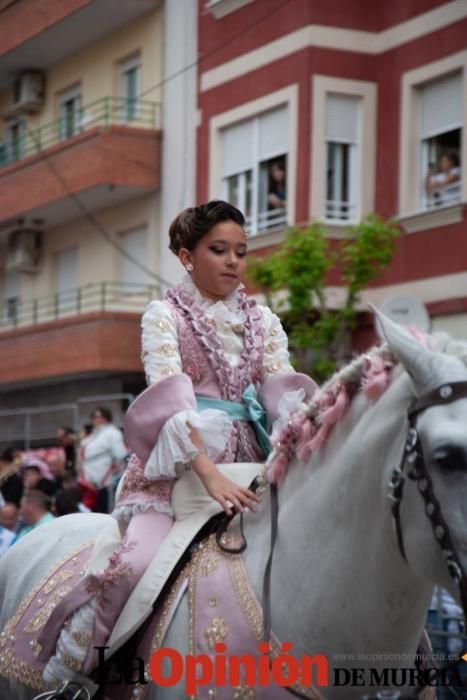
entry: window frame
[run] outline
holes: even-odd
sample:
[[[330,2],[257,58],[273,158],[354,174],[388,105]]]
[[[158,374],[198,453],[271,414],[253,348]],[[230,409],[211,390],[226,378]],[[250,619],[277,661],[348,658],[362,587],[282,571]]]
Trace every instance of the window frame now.
[[[350,80],[317,74],[312,77],[312,100],[311,129],[312,145],[309,200],[311,220],[324,222],[338,231],[345,227],[357,222],[365,215],[374,211],[375,199],[376,150],[377,83],[368,81]],[[328,165],[327,146],[329,142],[326,136],[326,114],[327,96],[331,94],[359,98],[359,137],[358,150],[354,167],[357,174],[355,205],[356,212],[354,218],[340,219],[327,217],[327,173],[323,173],[323,163]],[[363,163],[365,163],[365,176],[363,177]]]
[[[453,217],[452,207],[459,208],[467,198],[467,179],[464,174],[467,163],[467,140],[465,132],[467,121],[467,49],[445,58],[404,73],[401,79],[401,129],[400,138],[398,218],[409,233],[424,229],[423,220],[426,218],[428,228],[450,223],[459,220],[459,212]],[[462,74],[463,93],[461,100],[463,107],[460,146],[460,159],[462,168],[460,201],[446,206],[424,209],[421,195],[424,175],[422,168],[421,140],[420,133],[421,87],[428,82],[442,79],[459,70]]]
[[[223,192],[222,159],[222,131],[242,121],[259,118],[265,113],[285,106],[288,112],[288,135],[289,151],[285,154],[287,161],[287,209],[286,220],[282,226],[280,232],[271,228],[263,230],[251,235],[251,249],[263,245],[264,237],[272,233],[279,233],[279,237],[283,238],[283,230],[295,222],[295,201],[297,157],[298,109],[298,97],[299,85],[295,83],[279,90],[214,116],[210,120],[209,125],[210,133],[208,190],[210,199],[217,197]],[[254,207],[255,196],[253,199],[253,215],[256,214]],[[260,161],[256,165],[258,172]],[[256,183],[253,179],[253,189]],[[258,241],[257,245],[252,241]]]
[[[120,109],[121,120],[123,124],[130,124],[136,121],[140,118],[140,98],[139,96],[142,91],[142,58],[139,52],[119,63],[119,95],[122,102]],[[129,101],[133,98],[129,98],[127,94],[127,85],[126,75],[132,71],[136,71],[136,96],[134,99],[134,110],[129,117]]]
[[[81,83],[73,86],[62,91],[58,94],[59,137],[62,142],[63,141],[71,138],[81,132],[82,128],[82,116],[83,104]],[[63,115],[63,109],[67,103],[72,101],[77,103],[73,108],[73,118],[72,133],[68,133],[68,130],[64,131],[63,127],[67,124]]]

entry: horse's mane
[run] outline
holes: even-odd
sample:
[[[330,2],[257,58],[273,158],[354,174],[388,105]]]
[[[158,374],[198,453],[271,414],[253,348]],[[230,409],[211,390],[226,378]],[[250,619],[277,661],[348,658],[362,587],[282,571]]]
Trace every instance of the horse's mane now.
[[[326,441],[332,429],[346,413],[354,397],[361,391],[367,399],[375,400],[384,393],[391,384],[393,377],[393,368],[399,364],[386,342],[372,347],[366,352],[356,357],[349,363],[334,373],[314,395],[305,408],[292,414],[285,425],[281,425],[272,437],[273,451],[267,463],[266,475],[269,481],[281,482],[284,477],[286,466],[293,456],[305,461],[312,452],[318,451]],[[467,342],[453,339],[449,334],[441,332],[430,335],[424,335],[415,330],[411,330],[412,335],[429,350],[457,357],[467,366]]]

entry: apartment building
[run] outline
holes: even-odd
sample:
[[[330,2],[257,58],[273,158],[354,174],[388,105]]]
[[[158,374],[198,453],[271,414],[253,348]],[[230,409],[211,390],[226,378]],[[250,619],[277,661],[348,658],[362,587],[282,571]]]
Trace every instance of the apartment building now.
[[[251,248],[263,255],[283,240],[285,227],[317,220],[326,223],[331,238],[339,239],[345,227],[371,212],[398,219],[403,232],[392,265],[363,296],[378,305],[391,298],[411,297],[427,307],[432,330],[445,329],[467,339],[467,244],[466,225],[467,179],[465,175],[467,143],[463,132],[467,117],[467,4],[461,0],[446,1],[436,0],[376,2],[369,0],[337,0],[333,2],[296,0],[211,0],[200,2],[199,25],[200,64],[198,102],[200,121],[198,132],[197,187],[198,201],[220,195],[239,205],[247,213]],[[329,281],[329,303],[338,304],[343,295],[338,277],[332,275]]]
[[[161,3],[154,0],[115,2],[111,0],[3,0],[0,4],[0,328],[0,443],[22,441],[25,435],[32,446],[52,437],[59,422],[76,426],[85,420],[99,396],[113,408],[118,422],[129,398],[144,387],[140,356],[140,315],[148,300],[159,296],[159,236],[161,169],[161,82],[163,78],[163,20]]]

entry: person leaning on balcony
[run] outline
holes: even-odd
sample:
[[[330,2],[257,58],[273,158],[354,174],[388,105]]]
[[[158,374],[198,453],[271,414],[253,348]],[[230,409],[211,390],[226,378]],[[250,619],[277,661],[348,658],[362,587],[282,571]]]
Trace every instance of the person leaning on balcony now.
[[[113,506],[113,478],[121,463],[128,451],[124,443],[122,433],[112,422],[112,412],[106,407],[97,407],[91,414],[93,429],[83,448],[81,471],[81,476],[93,487],[97,490],[97,501],[92,510],[105,513],[112,511]]]
[[[268,205],[269,209],[287,208],[286,193],[286,172],[285,163],[280,160],[270,162],[269,169]]]
[[[434,196],[436,204],[441,204],[453,199],[452,195],[449,196],[447,190],[452,184],[460,180],[461,174],[460,161],[458,155],[454,152],[445,152],[440,157],[438,163],[438,169],[436,172],[434,164],[430,164],[425,179],[424,185],[426,193]]]

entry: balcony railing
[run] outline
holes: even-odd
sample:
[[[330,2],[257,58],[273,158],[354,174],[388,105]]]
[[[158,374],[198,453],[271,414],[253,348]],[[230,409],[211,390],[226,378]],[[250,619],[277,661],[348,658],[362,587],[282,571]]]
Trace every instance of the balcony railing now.
[[[246,228],[249,235],[253,235],[264,232],[268,230],[283,227],[287,224],[287,211],[285,207],[279,207],[263,212],[259,212],[256,219],[250,216],[246,218]]]
[[[10,298],[4,303],[3,316],[0,322],[0,330],[9,330],[77,316],[93,312],[120,312],[141,313],[150,300],[161,297],[158,285],[125,284],[116,282],[105,281],[98,283],[93,283],[77,288],[23,302],[20,298]]]
[[[14,137],[0,144],[0,168],[35,154],[40,150],[49,148],[59,143],[63,143],[81,133],[100,127],[104,128],[117,125],[156,130],[160,128],[160,104],[144,100],[109,97],[103,97],[86,106],[77,108],[75,112]]]
[[[456,181],[446,187],[431,191],[429,194],[425,194],[422,203],[424,210],[431,210],[460,203],[461,199],[461,182]]]
[[[338,200],[326,200],[326,220],[333,221],[347,221],[355,219],[357,210],[356,204],[351,202]]]

